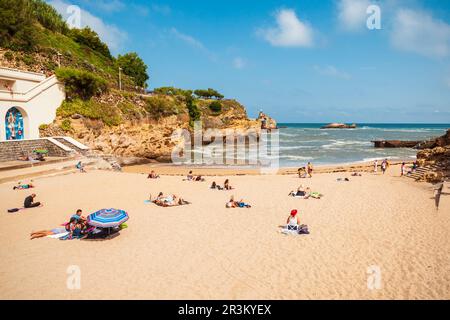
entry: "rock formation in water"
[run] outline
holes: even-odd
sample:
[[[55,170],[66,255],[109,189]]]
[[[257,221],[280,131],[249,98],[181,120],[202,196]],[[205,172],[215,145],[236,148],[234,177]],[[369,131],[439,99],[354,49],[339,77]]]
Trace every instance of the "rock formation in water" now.
[[[357,128],[356,124],[350,124],[350,125],[342,123],[331,123],[321,127],[321,129],[352,129]]]

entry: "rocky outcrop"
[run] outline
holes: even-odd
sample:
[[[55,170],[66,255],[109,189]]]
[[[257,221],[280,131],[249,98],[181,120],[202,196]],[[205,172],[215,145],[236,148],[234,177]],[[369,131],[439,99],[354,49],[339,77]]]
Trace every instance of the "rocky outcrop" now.
[[[321,129],[352,129],[357,128],[356,124],[350,124],[350,125],[342,123],[331,123],[321,127]]]
[[[178,111],[173,114],[160,116],[156,119],[145,104],[146,97],[134,95],[125,99],[130,105],[129,109],[124,109],[127,113],[121,114],[122,122],[116,126],[108,126],[99,119],[92,119],[79,114],[74,114],[69,117],[58,116],[53,123],[41,127],[41,136],[54,136],[69,135],[88,146],[95,153],[107,155],[114,155],[119,162],[126,165],[147,162],[169,162],[175,143],[171,141],[172,133],[177,129],[186,129],[192,132],[188,110],[180,101],[167,97],[170,102],[177,103]],[[209,100],[200,100],[198,104],[202,122],[203,130],[214,128],[219,130],[232,129],[260,129],[258,121],[248,119],[245,108],[235,100],[221,100],[222,110],[219,114],[209,110]],[[123,104],[124,98],[116,92],[97,98],[99,106],[111,106]],[[70,119],[70,131],[64,131],[62,123]],[[136,109],[130,111],[131,105]]]
[[[428,143],[434,147],[421,150],[417,154],[417,159],[420,166],[433,166],[436,168],[437,174],[443,177],[450,177],[450,129],[448,129],[446,134],[433,140]]]
[[[375,141],[371,141],[374,143],[374,147],[377,148],[412,148],[416,146],[416,145],[420,143],[420,141],[411,141],[391,140],[379,140]]]

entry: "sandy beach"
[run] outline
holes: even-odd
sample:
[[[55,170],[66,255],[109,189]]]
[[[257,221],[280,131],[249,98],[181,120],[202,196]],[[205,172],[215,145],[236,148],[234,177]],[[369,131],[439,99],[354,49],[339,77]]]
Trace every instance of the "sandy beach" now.
[[[230,183],[236,190],[228,191],[209,190],[212,181],[223,183],[225,176],[207,176],[205,182],[189,182],[176,175],[147,180],[145,174],[91,170],[87,174],[73,173],[51,177],[34,178],[36,199],[44,203],[43,207],[7,213],[7,208],[20,207],[30,190],[12,191],[13,182],[0,184],[0,242],[2,246],[0,253],[0,299],[450,299],[450,210],[449,185],[445,185],[439,211],[435,211],[432,185],[398,177],[398,167],[392,166],[386,175],[363,172],[362,177],[352,177],[346,172],[316,174],[310,179],[300,179],[293,175],[254,175],[230,176]],[[125,209],[129,214],[128,228],[121,231],[120,236],[108,241],[64,241],[48,238],[29,240],[30,231],[56,228],[80,207],[85,215],[98,209],[111,207]],[[164,208],[143,202],[150,194],[155,195],[159,192],[175,193],[193,203],[185,206]],[[278,227],[285,223],[290,210],[298,208],[301,222],[309,226],[310,235],[283,235]],[[287,197],[289,191],[296,189],[300,183],[324,194],[322,200]],[[68,266],[79,266],[81,273],[81,290],[67,289]],[[225,203],[232,195],[253,205],[250,209],[225,209]],[[374,266],[380,270],[380,288],[368,288],[368,272]],[[336,181],[347,176],[350,182]]]

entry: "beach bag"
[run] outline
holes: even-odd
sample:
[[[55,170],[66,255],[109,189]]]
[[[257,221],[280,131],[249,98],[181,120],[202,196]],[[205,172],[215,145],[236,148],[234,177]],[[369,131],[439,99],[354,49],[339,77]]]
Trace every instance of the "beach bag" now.
[[[309,234],[308,226],[306,225],[300,225],[298,228],[298,234]]]

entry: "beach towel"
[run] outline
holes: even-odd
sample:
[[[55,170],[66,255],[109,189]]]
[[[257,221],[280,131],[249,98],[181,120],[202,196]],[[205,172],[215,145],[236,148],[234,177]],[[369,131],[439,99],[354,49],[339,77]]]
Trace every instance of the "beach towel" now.
[[[46,237],[56,239],[66,236],[70,233],[66,231],[66,232],[55,234],[46,236]]]

